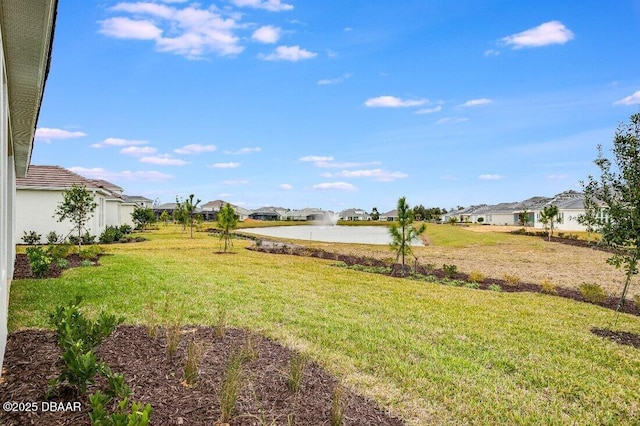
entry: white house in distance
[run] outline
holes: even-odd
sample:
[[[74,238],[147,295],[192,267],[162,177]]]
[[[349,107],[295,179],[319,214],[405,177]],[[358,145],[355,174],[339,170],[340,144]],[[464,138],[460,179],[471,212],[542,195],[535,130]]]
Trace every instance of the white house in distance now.
[[[8,297],[14,266],[16,236],[15,229],[16,208],[15,197],[15,179],[24,177],[28,172],[37,122],[49,68],[57,8],[57,0],[27,1],[23,0],[1,0],[0,5],[0,72],[2,76],[0,87],[0,366],[2,363],[6,346]]]
[[[65,238],[73,231],[74,225],[68,220],[59,223],[55,212],[57,207],[63,200],[63,192],[75,185],[83,186],[94,195],[94,201],[97,205],[92,217],[86,226],[88,232],[92,235],[100,235],[107,226],[120,226],[120,207],[124,201],[117,191],[122,189],[106,181],[87,179],[67,169],[57,166],[47,166],[31,165],[27,177],[16,179],[16,235],[19,241],[25,232],[35,231],[45,239],[48,233],[54,231]]]

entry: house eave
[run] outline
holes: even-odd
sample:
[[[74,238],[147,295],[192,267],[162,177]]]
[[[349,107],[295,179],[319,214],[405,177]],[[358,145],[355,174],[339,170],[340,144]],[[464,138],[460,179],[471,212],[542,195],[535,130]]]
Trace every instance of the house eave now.
[[[2,45],[4,53],[8,90],[10,141],[15,164],[16,177],[24,177],[30,163],[36,127],[50,63],[58,0],[3,0],[0,4],[0,16],[2,32]]]

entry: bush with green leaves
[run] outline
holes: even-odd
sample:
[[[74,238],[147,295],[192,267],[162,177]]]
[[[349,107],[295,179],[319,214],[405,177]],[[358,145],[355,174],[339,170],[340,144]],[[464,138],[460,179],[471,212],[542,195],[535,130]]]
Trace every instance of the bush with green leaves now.
[[[68,243],[61,244],[50,244],[47,248],[47,254],[51,257],[54,262],[61,259],[66,259],[70,251],[71,247]]]
[[[124,224],[120,226],[119,229],[123,236],[124,235],[128,235],[132,233],[133,229],[130,225],[126,224]]]
[[[149,424],[151,414],[153,410],[150,404],[142,405],[142,403],[131,401],[131,389],[126,383],[123,375],[111,372],[108,366],[105,366],[103,371],[108,383],[108,388],[105,394],[98,390],[89,397],[89,404],[92,410],[89,415],[92,425],[97,426],[115,425],[138,426],[145,426]],[[107,408],[111,408],[112,414]]]
[[[37,278],[44,278],[48,274],[50,265],[53,259],[47,254],[43,248],[39,247],[28,247],[26,250],[26,254],[29,260],[30,268],[33,274]]]
[[[24,231],[23,234],[22,240],[25,244],[30,245],[38,245],[40,242],[41,238],[41,234],[39,234],[35,231]]]
[[[107,244],[119,241],[123,235],[122,231],[121,231],[120,227],[111,226],[107,226],[100,236],[98,241],[103,244]]]
[[[607,299],[607,295],[599,284],[595,283],[582,283],[579,287],[579,291],[587,302],[598,304],[603,302]]]
[[[104,253],[104,249],[101,247],[97,245],[92,245],[84,248],[80,251],[79,255],[81,259],[86,260],[96,260],[98,259],[100,255]]]
[[[60,235],[55,232],[56,231],[52,231],[48,233],[46,238],[49,245],[57,244],[61,242],[63,240],[63,236]]]
[[[56,330],[58,343],[63,351],[61,358],[63,362],[62,371],[58,378],[51,381],[49,393],[59,385],[64,385],[71,388],[77,395],[86,394],[87,385],[95,384],[95,376],[105,371],[105,364],[95,356],[92,350],[114,331],[117,326],[124,321],[123,317],[118,318],[103,311],[98,316],[95,321],[91,321],[82,314],[79,309],[81,298],[77,297],[75,301],[66,306],[60,306],[49,316],[49,320]]]
[[[447,278],[453,278],[457,273],[457,266],[452,264],[451,265],[447,264],[443,264],[442,270],[443,268],[444,276]]]

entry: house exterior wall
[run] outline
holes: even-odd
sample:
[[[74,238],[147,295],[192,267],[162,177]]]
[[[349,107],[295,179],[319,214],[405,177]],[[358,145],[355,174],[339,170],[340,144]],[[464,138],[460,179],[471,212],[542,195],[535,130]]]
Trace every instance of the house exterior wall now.
[[[105,218],[105,226],[112,226],[119,227],[121,223],[121,218],[120,220],[121,215],[120,211],[121,207],[121,201],[113,199],[106,199]]]
[[[512,212],[508,213],[492,213],[487,215],[487,221],[493,225],[515,225],[514,220],[514,216]]]
[[[14,158],[10,153],[8,127],[8,97],[2,41],[2,34],[0,28],[0,68],[2,75],[0,90],[0,367],[2,364],[7,336],[7,322],[9,291],[13,274],[15,251],[14,216],[15,180],[14,172],[15,168]]]
[[[120,212],[119,217],[120,221],[120,225],[124,225],[126,224],[134,228],[135,226],[131,216],[135,208],[135,204],[124,203],[120,205]]]
[[[68,220],[59,223],[55,212],[59,203],[63,201],[63,190],[20,189],[16,191],[16,237],[19,243],[25,232],[36,231],[45,240],[47,234],[52,231],[66,237],[73,231],[73,224]],[[106,226],[106,197],[99,193],[95,193],[94,200],[98,205],[87,225],[90,234],[99,236],[104,230]]]

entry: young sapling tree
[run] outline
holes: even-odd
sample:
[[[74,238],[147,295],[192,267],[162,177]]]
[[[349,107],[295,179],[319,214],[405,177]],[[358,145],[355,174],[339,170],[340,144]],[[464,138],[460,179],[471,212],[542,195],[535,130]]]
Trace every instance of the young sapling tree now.
[[[58,222],[69,220],[73,223],[74,228],[77,232],[78,242],[78,252],[81,252],[82,238],[82,232],[85,228],[85,226],[91,218],[98,204],[94,200],[94,195],[83,186],[73,184],[72,187],[63,192],[63,201],[58,204],[55,212],[58,217]]]

